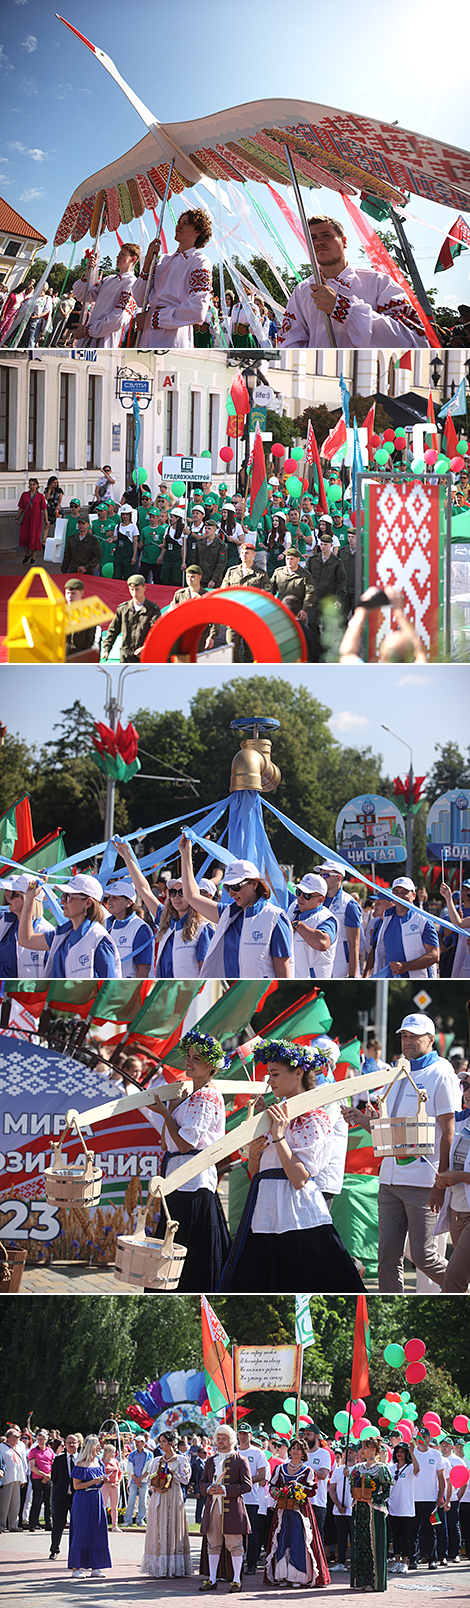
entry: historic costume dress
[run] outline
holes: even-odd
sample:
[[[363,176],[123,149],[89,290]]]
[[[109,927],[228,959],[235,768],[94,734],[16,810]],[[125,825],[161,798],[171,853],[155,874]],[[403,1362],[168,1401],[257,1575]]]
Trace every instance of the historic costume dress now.
[[[330,1576],[321,1539],[311,1501],[315,1485],[315,1473],[305,1461],[294,1471],[289,1461],[277,1465],[270,1483],[270,1491],[277,1500],[266,1555],[265,1582],[271,1584],[286,1582],[292,1585],[326,1585],[330,1583]],[[297,1488],[304,1493],[298,1501],[294,1495]],[[286,1501],[293,1505],[286,1506]]]
[[[148,1509],[144,1554],[141,1567],[144,1575],[173,1578],[192,1574],[189,1536],[182,1487],[189,1483],[192,1474],[188,1457],[176,1455],[166,1461],[163,1457],[154,1458],[150,1467],[150,1480],[158,1475],[161,1489],[152,1489]],[[164,1488],[169,1475],[170,1483]]]
[[[355,1465],[349,1473],[353,1502],[351,1525],[351,1564],[350,1585],[359,1589],[371,1588],[378,1593],[387,1590],[387,1500],[393,1481],[393,1476],[388,1466],[381,1463],[374,1463],[368,1466],[364,1461]],[[371,1500],[358,1500],[354,1493],[365,1479],[365,1490],[371,1490]]]
[[[169,1198],[172,1218],[178,1221],[177,1242],[187,1246],[187,1254],[179,1281],[179,1292],[215,1290],[230,1248],[230,1238],[217,1190],[217,1168],[211,1166],[173,1192]],[[181,1136],[188,1144],[193,1155],[223,1137],[225,1130],[225,1108],[223,1098],[214,1085],[208,1084],[192,1093],[172,1114]],[[170,1134],[164,1130],[165,1153],[161,1170],[164,1177],[172,1173],[189,1159],[189,1154],[180,1152]],[[159,1237],[165,1232],[166,1220],[162,1212],[157,1231]]]
[[[106,1476],[105,1466],[100,1458],[91,1466],[73,1465],[73,1479],[91,1488],[74,1492],[70,1516],[68,1570],[90,1569],[94,1570],[112,1568],[112,1562],[109,1548],[107,1517],[101,1487],[90,1484],[101,1474],[104,1483]]]

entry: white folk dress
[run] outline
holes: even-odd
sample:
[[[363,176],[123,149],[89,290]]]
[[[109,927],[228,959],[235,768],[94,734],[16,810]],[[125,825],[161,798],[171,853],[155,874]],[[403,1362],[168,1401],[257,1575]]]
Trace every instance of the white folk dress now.
[[[170,1578],[189,1576],[193,1573],[190,1552],[190,1545],[182,1485],[188,1485],[191,1477],[191,1467],[188,1457],[176,1455],[166,1463],[172,1479],[169,1489],[160,1492],[152,1491],[149,1501],[144,1553],[141,1567],[143,1574],[159,1578],[165,1577]],[[163,1459],[153,1458],[150,1468],[150,1478],[158,1469]]]

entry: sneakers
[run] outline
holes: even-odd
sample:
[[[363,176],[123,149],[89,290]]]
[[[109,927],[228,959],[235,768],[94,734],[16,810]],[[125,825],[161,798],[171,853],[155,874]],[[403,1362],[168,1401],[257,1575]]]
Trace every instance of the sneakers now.
[[[344,1572],[346,1568],[346,1564],[337,1563],[333,1563],[329,1565],[329,1569],[330,1573],[339,1571]]]
[[[418,1568],[417,1562],[413,1561],[409,1561],[408,1568],[409,1571],[416,1572]]]
[[[397,1559],[388,1564],[388,1570],[389,1574],[397,1574],[400,1570],[400,1563]]]
[[[441,1567],[447,1567],[448,1565],[448,1560],[446,1556],[439,1561]]]
[[[432,1560],[428,1562],[428,1570],[437,1570],[438,1566],[437,1562],[436,1560]]]
[[[73,1570],[71,1574],[71,1578],[74,1583],[77,1580],[85,1577],[85,1571],[80,1569],[81,1570]]]
[[[408,1565],[405,1561],[402,1561],[398,1568],[398,1573],[402,1574],[406,1574],[409,1572]]]
[[[90,1578],[105,1578],[104,1571],[100,1569],[95,1569],[91,1571]]]

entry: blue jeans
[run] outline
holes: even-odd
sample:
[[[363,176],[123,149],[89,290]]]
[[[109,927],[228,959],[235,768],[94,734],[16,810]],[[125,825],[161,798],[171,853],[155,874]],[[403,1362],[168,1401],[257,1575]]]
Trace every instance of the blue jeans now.
[[[138,1496],[138,1503],[137,1524],[143,1524],[146,1519],[146,1510],[148,1486],[145,1484],[138,1487],[133,1476],[130,1482],[128,1500],[124,1520],[124,1527],[131,1527],[132,1525],[136,1499]]]

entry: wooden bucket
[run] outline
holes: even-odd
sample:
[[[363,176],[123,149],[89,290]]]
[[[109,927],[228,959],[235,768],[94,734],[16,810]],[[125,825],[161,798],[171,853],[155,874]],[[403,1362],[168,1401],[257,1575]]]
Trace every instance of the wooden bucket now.
[[[62,1150],[69,1127],[67,1128],[58,1143],[53,1143],[53,1165],[45,1170],[44,1177],[46,1200],[57,1208],[63,1208],[81,1205],[90,1208],[99,1204],[101,1194],[102,1170],[94,1166],[94,1153],[88,1150],[76,1118],[74,1124],[77,1130],[85,1156],[85,1167],[75,1164],[64,1164],[62,1157]]]
[[[377,1096],[380,1117],[371,1119],[370,1128],[374,1154],[378,1157],[390,1157],[399,1161],[434,1155],[435,1146],[435,1119],[426,1115],[427,1096],[425,1091],[418,1088],[411,1075],[409,1064],[404,1057],[400,1057],[397,1066],[396,1074],[382,1094]],[[416,1092],[417,1098],[416,1114],[408,1117],[392,1117],[387,1114],[386,1100],[391,1088],[403,1071]]]
[[[373,1495],[371,1488],[365,1485],[365,1476],[362,1476],[360,1486],[351,1487],[351,1492],[353,1500],[357,1502],[360,1501],[371,1503]]]
[[[141,1289],[172,1291],[177,1289],[186,1253],[186,1247],[174,1242],[179,1224],[171,1220],[164,1195],[160,1195],[167,1221],[163,1241],[147,1237],[145,1233],[145,1225],[148,1209],[159,1192],[158,1188],[148,1193],[146,1205],[138,1211],[136,1230],[133,1235],[121,1235],[117,1237],[114,1274],[115,1279]]]
[[[11,1247],[5,1248],[4,1244],[0,1244],[0,1295],[11,1295],[19,1292],[27,1256],[27,1247],[15,1248]]]

